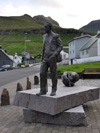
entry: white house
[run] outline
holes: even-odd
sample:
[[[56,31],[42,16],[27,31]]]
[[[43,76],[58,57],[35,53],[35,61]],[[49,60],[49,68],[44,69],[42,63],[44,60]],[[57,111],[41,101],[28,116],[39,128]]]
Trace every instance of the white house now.
[[[65,65],[70,63],[69,62],[68,53],[66,51],[65,53],[63,49],[60,53],[62,57],[62,61],[57,64]]]
[[[60,53],[62,56],[62,60],[67,60],[68,58],[68,53],[66,51],[65,53],[63,49]]]
[[[73,60],[75,59],[79,59],[80,57],[80,51],[79,51],[82,46],[88,42],[88,40],[92,37],[89,35],[81,35],[81,36],[73,38],[73,39],[68,42],[69,46],[69,64],[73,64]]]
[[[13,61],[13,66],[16,67],[17,65],[17,64],[22,62],[22,56],[18,56],[16,52],[14,56],[13,55],[9,55],[9,56]]]
[[[85,45],[80,48],[80,58],[86,58],[91,57],[100,56],[100,30],[99,32],[98,30],[97,35],[94,36],[90,38],[90,39]]]
[[[97,47],[98,47],[97,51],[97,55],[100,56],[100,30],[98,30],[97,35],[97,39],[98,37],[97,42]]]

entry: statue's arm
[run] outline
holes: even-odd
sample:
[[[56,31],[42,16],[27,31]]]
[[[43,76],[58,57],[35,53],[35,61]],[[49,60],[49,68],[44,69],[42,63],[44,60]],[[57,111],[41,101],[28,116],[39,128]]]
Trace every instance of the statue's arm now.
[[[44,56],[44,51],[45,45],[44,47],[45,43],[45,39],[46,35],[43,35],[43,43],[42,54],[42,58],[41,62],[43,60]]]
[[[57,48],[54,53],[55,56],[59,54],[63,48],[63,45],[61,40],[60,37],[57,37],[56,41],[57,43]]]

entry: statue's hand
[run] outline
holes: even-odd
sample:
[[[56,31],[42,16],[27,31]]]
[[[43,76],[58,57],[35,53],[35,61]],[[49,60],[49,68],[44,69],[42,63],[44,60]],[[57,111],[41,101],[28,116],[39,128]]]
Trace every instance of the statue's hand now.
[[[49,58],[49,60],[53,60],[55,57],[54,53],[53,56],[52,54]]]

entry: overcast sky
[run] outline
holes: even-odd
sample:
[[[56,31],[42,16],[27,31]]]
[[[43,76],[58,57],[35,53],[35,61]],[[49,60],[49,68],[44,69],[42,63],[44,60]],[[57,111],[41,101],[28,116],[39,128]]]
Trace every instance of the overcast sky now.
[[[0,16],[18,16],[26,14],[30,15],[32,17],[36,15],[43,15],[46,17],[50,16],[52,18],[58,22],[61,27],[66,28],[73,28],[78,29],[85,25],[94,20],[96,20],[100,19],[100,0],[0,0]]]

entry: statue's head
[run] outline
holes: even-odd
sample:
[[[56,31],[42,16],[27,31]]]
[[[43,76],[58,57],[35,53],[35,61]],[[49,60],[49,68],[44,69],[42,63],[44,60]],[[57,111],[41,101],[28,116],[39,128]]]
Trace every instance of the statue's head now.
[[[52,24],[50,22],[46,22],[44,25],[44,28],[46,33],[50,33],[52,29]]]

